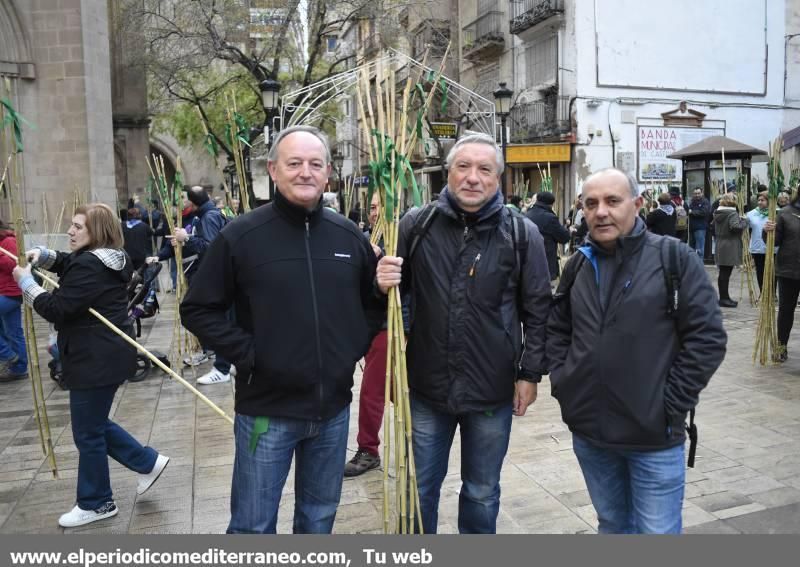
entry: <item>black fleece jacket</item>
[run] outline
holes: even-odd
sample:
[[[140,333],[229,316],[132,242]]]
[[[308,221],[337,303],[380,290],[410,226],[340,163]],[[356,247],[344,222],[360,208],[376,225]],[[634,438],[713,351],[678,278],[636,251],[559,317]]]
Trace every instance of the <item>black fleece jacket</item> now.
[[[237,365],[235,408],[237,413],[253,416],[276,416],[323,420],[335,415],[351,402],[354,367],[368,349],[371,338],[366,315],[366,309],[380,309],[382,305],[374,291],[375,255],[366,237],[346,218],[319,206],[309,212],[290,203],[278,191],[275,201],[238,218],[223,229],[208,249],[181,307],[182,323],[204,343]],[[227,313],[231,306],[235,306],[236,322],[228,321]]]

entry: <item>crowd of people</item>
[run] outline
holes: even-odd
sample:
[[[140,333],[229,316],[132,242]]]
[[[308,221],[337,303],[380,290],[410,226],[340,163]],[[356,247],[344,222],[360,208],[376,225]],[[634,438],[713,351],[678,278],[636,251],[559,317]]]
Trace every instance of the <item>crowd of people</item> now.
[[[371,245],[368,236],[380,213],[380,197],[374,194],[365,231],[341,213],[337,193],[326,193],[332,157],[326,136],[314,127],[294,126],[278,132],[268,155],[268,171],[277,188],[273,202],[244,215],[198,186],[186,190],[182,224],[170,235],[160,211],[131,201],[120,222],[109,208],[95,203],[77,209],[70,230],[70,255],[39,248],[27,253],[33,264],[59,273],[62,287],[49,293],[37,285],[29,270],[0,260],[0,361],[5,377],[24,372],[25,351],[18,319],[22,298],[58,327],[79,462],[77,506],[59,519],[62,526],[82,525],[117,514],[108,476],[108,455],[140,474],[139,491],[147,490],[163,471],[169,458],[141,445],[106,416],[118,387],[132,372],[134,351],[88,316],[90,306],[125,328],[125,283],[131,272],[147,263],[171,260],[180,242],[188,290],[180,306],[182,323],[204,345],[185,364],[215,363],[197,382],[207,386],[235,381],[235,450],[228,533],[275,533],[283,486],[294,462],[294,533],[331,533],[345,476],[357,476],[378,467],[386,366],[386,296],[397,286],[403,299],[414,455],[423,532],[437,533],[440,496],[456,431],[460,436],[459,533],[495,533],[500,503],[500,480],[514,416],[524,416],[537,398],[539,382],[547,374],[597,515],[600,533],[680,533],[685,479],[685,421],[725,355],[726,341],[720,307],[736,307],[728,291],[732,267],[742,264],[742,231],[751,230],[751,250],[762,287],[766,234],[775,232],[779,297],[778,336],[786,346],[800,289],[800,203],[786,203],[774,223],[767,219],[765,193],[745,218],[739,215],[735,194],[725,194],[712,206],[698,187],[687,204],[674,192],[663,193],[649,212],[635,178],[614,167],[591,174],[563,224],[554,210],[555,195],[540,191],[531,202],[512,197],[505,203],[498,183],[505,167],[501,150],[489,135],[462,136],[446,156],[447,184],[434,202],[408,211],[401,219],[397,255],[386,255],[382,243]],[[346,459],[354,370],[365,359],[359,406],[357,452]],[[719,293],[714,290],[703,266],[708,232],[713,234]],[[12,230],[0,223],[0,246],[16,253]]]

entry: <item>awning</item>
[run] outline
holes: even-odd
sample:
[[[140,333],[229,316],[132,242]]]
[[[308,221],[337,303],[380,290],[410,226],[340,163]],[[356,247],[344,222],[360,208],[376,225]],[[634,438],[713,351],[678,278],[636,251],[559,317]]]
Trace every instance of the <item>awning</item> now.
[[[766,151],[753,147],[724,136],[711,136],[671,154],[665,157],[672,159],[721,159],[722,151],[724,149],[725,159],[734,159],[750,157],[758,155],[767,155]]]
[[[800,126],[796,127],[783,133],[783,151],[794,147],[800,144]]]

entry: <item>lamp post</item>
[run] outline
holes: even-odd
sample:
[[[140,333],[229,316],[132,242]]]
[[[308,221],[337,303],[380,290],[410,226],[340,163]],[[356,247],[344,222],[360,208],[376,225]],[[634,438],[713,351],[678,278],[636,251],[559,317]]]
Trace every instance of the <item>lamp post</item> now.
[[[496,114],[500,116],[501,120],[501,136],[503,160],[505,165],[507,157],[507,138],[506,121],[510,110],[511,100],[514,92],[506,87],[506,82],[499,82],[499,88],[492,93],[495,99]],[[501,178],[501,185],[504,201],[506,198],[506,172],[504,171]]]
[[[262,99],[262,104],[265,112],[264,131],[264,139],[267,152],[271,149],[272,139],[270,128],[274,114],[279,105],[279,94],[281,86],[279,82],[268,77],[259,83]],[[268,178],[269,188],[269,198],[274,199],[274,188]]]

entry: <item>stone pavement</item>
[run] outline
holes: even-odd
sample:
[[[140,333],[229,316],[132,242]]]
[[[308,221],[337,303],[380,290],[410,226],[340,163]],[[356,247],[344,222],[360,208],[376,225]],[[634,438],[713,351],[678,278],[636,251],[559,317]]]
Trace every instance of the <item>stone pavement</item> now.
[[[58,459],[59,479],[53,479],[42,456],[35,423],[32,418],[29,382],[0,384],[0,533],[224,533],[229,517],[228,507],[233,456],[232,428],[176,382],[153,370],[146,381],[121,386],[111,416],[142,442],[152,445],[173,459],[160,480],[144,496],[135,496],[136,475],[112,462],[112,482],[119,513],[115,518],[73,530],[63,530],[57,526],[57,516],[73,507],[78,457],[70,433],[68,396],[45,377],[51,430]],[[742,301],[740,308],[724,311],[729,340],[726,360],[702,396],[697,419],[701,435],[696,467],[688,470],[684,516],[686,533],[800,533],[800,361],[797,335],[790,343],[790,361],[779,367],[760,368],[750,362],[757,312]],[[511,442],[503,471],[499,533],[592,533],[597,523],[578,465],[571,449],[571,438],[545,380],[540,387],[539,399],[524,418],[514,418]],[[346,480],[334,530],[338,533],[381,533],[382,471],[373,470],[358,478]],[[450,470],[442,490],[440,532],[456,532],[459,482],[459,444],[457,435],[451,455]],[[174,305],[170,295],[161,294],[163,313],[145,323],[143,345],[165,351],[169,349]],[[291,532],[293,485],[291,473],[285,488],[278,529],[282,533]],[[204,392],[230,415],[233,409],[232,384],[205,387]],[[361,374],[357,370],[348,457],[356,450],[357,398]],[[44,344],[46,325],[40,325],[40,344]]]

